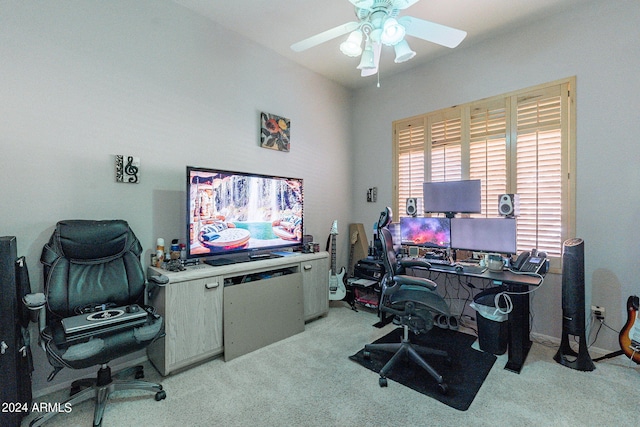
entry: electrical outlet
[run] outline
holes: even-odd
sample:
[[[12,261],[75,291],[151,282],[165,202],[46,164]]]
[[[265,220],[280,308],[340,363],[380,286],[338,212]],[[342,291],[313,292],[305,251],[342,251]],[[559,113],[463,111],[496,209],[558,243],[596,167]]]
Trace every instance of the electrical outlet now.
[[[604,320],[605,316],[605,308],[601,306],[593,305],[591,307],[592,315],[597,318],[595,319]]]

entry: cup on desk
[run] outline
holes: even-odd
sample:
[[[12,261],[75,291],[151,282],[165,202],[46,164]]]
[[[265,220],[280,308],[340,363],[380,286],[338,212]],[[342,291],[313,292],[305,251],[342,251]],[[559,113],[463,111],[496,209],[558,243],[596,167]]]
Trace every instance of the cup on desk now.
[[[487,259],[487,266],[489,270],[495,272],[499,272],[503,271],[504,265],[504,261],[501,255],[499,254],[488,254]]]

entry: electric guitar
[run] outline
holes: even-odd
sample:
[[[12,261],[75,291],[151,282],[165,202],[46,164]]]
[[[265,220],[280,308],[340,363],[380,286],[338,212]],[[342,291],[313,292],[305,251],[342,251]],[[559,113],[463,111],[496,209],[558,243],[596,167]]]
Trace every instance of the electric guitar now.
[[[637,296],[629,296],[627,303],[628,319],[625,325],[619,335],[619,343],[622,351],[625,355],[636,363],[640,364],[640,317],[638,313],[640,302],[640,298]]]
[[[344,282],[345,269],[343,266],[340,273],[336,274],[336,236],[338,235],[337,224],[337,220],[334,220],[330,233],[331,245],[331,262],[329,278],[329,300],[341,300],[345,298],[346,294],[346,289]]]

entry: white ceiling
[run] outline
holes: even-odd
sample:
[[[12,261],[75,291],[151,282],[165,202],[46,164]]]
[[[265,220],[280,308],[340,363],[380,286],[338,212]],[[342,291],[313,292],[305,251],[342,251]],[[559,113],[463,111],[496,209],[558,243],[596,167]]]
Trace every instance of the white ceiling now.
[[[346,35],[299,53],[291,51],[290,45],[318,33],[356,19],[353,5],[346,0],[174,0],[173,1],[299,64],[347,87],[356,88],[375,83],[376,76],[362,77],[356,68],[360,58],[350,58],[340,53],[339,44],[346,39]],[[584,0],[422,0],[402,12],[400,16],[408,15],[464,30],[469,34],[456,49],[462,49],[505,31],[512,30],[535,20],[573,7]],[[407,40],[417,55],[411,60],[398,65],[393,62],[394,54],[391,48],[383,47],[379,69],[381,77],[410,69],[452,50],[408,35]]]

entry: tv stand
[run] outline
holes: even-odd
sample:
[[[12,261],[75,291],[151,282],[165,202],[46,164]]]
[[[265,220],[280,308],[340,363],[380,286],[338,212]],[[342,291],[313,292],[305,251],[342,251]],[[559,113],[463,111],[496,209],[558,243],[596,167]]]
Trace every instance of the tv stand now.
[[[158,288],[149,301],[165,319],[165,334],[147,348],[149,359],[162,376],[191,367],[195,364],[223,354],[226,361],[303,331],[305,322],[326,315],[329,309],[329,254],[325,252],[287,256],[219,266],[202,264],[186,267],[185,271],[173,272],[150,266],[147,276],[162,274],[169,278],[169,282],[163,287]]]

